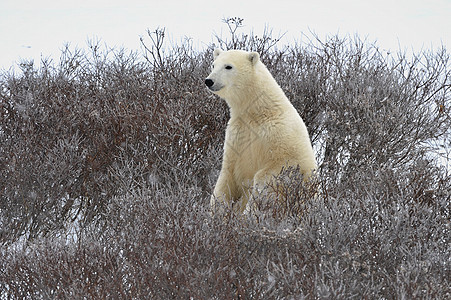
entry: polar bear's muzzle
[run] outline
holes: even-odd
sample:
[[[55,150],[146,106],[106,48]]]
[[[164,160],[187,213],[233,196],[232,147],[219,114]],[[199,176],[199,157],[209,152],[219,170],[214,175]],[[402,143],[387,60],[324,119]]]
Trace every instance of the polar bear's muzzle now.
[[[208,77],[205,81],[206,86],[212,91],[214,92],[218,91],[224,87],[221,85],[215,84],[214,80],[213,80],[209,78]]]
[[[205,84],[208,85],[206,86],[210,88],[214,85],[214,81],[212,79],[208,79],[208,77],[205,81]]]

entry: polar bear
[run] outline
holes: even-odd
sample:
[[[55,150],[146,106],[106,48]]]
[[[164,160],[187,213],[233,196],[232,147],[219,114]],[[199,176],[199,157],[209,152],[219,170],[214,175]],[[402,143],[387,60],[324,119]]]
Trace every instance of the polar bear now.
[[[241,212],[250,210],[248,201],[252,194],[252,190],[263,188],[274,176],[279,174],[283,167],[295,166],[299,168],[305,180],[309,178],[316,169],[317,165],[307,129],[303,121],[296,110],[261,60],[258,53],[239,50],[222,51],[216,48],[213,53],[214,60],[211,74],[205,79],[205,84],[212,92],[225,100],[230,110],[230,118],[226,130],[222,166],[219,177],[215,186],[210,205],[213,211],[218,200],[233,206],[235,210]]]

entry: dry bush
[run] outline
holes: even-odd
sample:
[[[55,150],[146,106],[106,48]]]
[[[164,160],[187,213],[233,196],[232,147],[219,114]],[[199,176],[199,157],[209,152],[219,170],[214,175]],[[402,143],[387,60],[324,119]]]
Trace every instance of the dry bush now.
[[[224,102],[206,91],[203,82],[209,71],[213,46],[201,51],[193,49],[189,41],[171,47],[164,44],[164,30],[151,31],[143,41],[143,54],[109,49],[94,41],[86,51],[65,48],[59,61],[44,60],[39,68],[24,61],[20,74],[4,73],[0,81],[0,299],[100,299],[104,298],[139,299],[355,299],[404,298],[445,299],[450,297],[449,210],[451,184],[449,166],[438,162],[438,154],[444,155],[449,165],[450,116],[450,84],[449,57],[445,49],[412,56],[382,53],[375,45],[359,39],[333,37],[323,41],[314,37],[308,43],[276,48],[277,40],[268,31],[261,37],[238,35],[241,19],[232,19],[232,39],[218,38],[218,44],[224,48],[243,48],[260,51],[263,59],[307,124],[320,164],[314,197],[311,187],[301,185],[301,175],[295,170],[286,170],[274,183],[279,203],[272,205],[265,193],[259,195],[262,204],[259,218],[210,216],[208,202],[220,165],[228,110]]]
[[[137,60],[137,54],[120,51],[102,50],[97,43],[90,46],[90,53],[65,49],[58,66],[47,61],[36,71],[31,64],[22,64],[23,75],[6,74],[3,78],[1,139],[1,180],[3,225],[0,239],[7,241],[23,235],[32,238],[63,226],[69,221],[79,218],[88,223],[97,218],[113,196],[152,181],[163,181],[168,187],[183,183],[207,186],[204,178],[216,164],[202,161],[203,154],[213,150],[211,138],[218,142],[222,134],[215,134],[225,123],[215,107],[218,101],[207,94],[203,87],[203,77],[209,62],[202,57],[187,57],[183,47],[177,48],[179,52],[166,59],[179,67],[171,67],[172,73],[168,74],[159,68],[149,68],[148,64]],[[206,99],[199,103],[199,97]]]

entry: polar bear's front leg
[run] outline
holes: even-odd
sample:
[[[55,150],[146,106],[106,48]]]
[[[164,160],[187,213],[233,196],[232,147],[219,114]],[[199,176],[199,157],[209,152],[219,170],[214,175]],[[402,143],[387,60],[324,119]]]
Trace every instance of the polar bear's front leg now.
[[[239,192],[237,186],[230,173],[224,170],[222,170],[215,186],[213,194],[210,199],[210,207],[212,212],[215,212],[217,208],[217,201],[228,204],[233,204],[234,200],[240,197]]]

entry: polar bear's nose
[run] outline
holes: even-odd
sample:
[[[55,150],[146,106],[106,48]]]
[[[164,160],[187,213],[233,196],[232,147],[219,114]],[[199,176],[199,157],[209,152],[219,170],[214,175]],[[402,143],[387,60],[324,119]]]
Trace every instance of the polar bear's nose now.
[[[205,84],[208,86],[206,87],[210,87],[213,86],[214,82],[214,81],[210,79],[206,79],[205,82]]]

